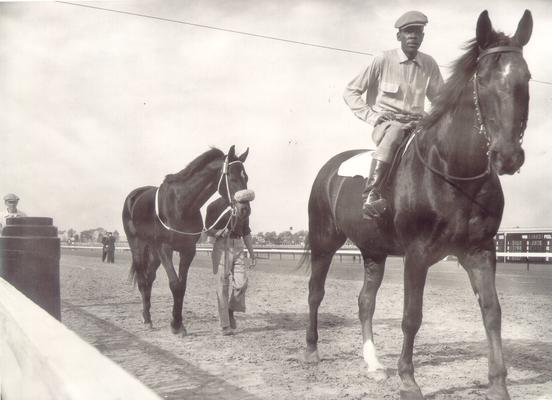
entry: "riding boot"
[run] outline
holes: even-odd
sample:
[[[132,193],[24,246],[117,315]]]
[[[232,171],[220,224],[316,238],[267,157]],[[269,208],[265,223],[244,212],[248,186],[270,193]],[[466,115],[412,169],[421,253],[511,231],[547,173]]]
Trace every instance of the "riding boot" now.
[[[380,193],[381,189],[382,183],[389,169],[389,163],[374,159],[373,158],[371,166],[371,173],[369,178],[367,179],[364,191],[362,195],[364,200],[363,209],[363,218],[368,219],[379,217],[387,209],[387,203]]]

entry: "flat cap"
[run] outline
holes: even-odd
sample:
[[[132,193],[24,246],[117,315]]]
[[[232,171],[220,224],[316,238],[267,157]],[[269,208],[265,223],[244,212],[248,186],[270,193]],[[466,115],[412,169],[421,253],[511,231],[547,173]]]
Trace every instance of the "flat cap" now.
[[[241,190],[237,191],[234,195],[234,199],[238,202],[246,202],[254,200],[255,196],[255,195],[254,191],[246,189],[245,190]]]
[[[424,26],[428,23],[428,19],[426,15],[418,11],[408,11],[398,18],[394,26],[398,29],[402,29],[408,26]]]
[[[20,198],[16,195],[12,193],[10,193],[4,196],[4,201],[18,201],[19,199]]]

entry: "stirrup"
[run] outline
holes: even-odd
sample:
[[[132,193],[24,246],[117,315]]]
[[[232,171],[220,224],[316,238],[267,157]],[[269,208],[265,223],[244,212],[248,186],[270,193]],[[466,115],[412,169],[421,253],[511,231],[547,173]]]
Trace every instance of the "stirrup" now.
[[[363,219],[368,219],[377,218],[381,216],[387,209],[387,201],[383,198],[382,198],[370,203],[363,203]]]

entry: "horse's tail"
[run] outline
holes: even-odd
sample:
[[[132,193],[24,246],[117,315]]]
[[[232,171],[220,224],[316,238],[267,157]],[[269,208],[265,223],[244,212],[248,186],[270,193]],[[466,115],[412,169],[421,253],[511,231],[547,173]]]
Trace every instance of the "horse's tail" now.
[[[305,240],[303,249],[303,253],[301,257],[297,266],[296,270],[302,270],[306,271],[310,270],[310,245],[309,234],[311,233],[307,233]]]
[[[129,280],[136,284],[137,282],[146,278],[148,259],[149,261],[149,248],[146,241],[143,240],[138,237],[138,232],[134,220],[140,216],[144,219],[144,215],[135,215],[138,214],[135,209],[138,199],[147,191],[154,187],[141,187],[132,191],[126,198],[123,206],[122,217],[123,227],[131,250],[132,258],[132,262],[129,274]]]
[[[149,257],[149,253],[150,249],[147,244],[139,241],[136,245],[138,248],[131,249],[132,251],[132,262],[131,267],[129,271],[129,280],[134,286],[139,281],[145,281],[147,277],[146,275],[147,269],[147,261]]]

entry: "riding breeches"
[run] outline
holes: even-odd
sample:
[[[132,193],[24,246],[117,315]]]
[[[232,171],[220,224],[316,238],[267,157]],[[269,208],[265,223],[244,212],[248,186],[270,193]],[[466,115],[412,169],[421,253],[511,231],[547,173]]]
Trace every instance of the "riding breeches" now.
[[[220,321],[222,328],[230,326],[229,315],[229,311],[245,312],[245,294],[248,282],[247,272],[245,262],[245,252],[242,238],[233,239],[229,238],[220,238],[215,241],[212,254],[213,268],[213,272],[215,276],[216,283],[217,302]]]
[[[404,138],[406,133],[404,129],[405,124],[397,121],[386,121],[377,125],[372,132],[372,138],[377,147],[372,157],[377,160],[389,163],[392,161],[396,151]]]

